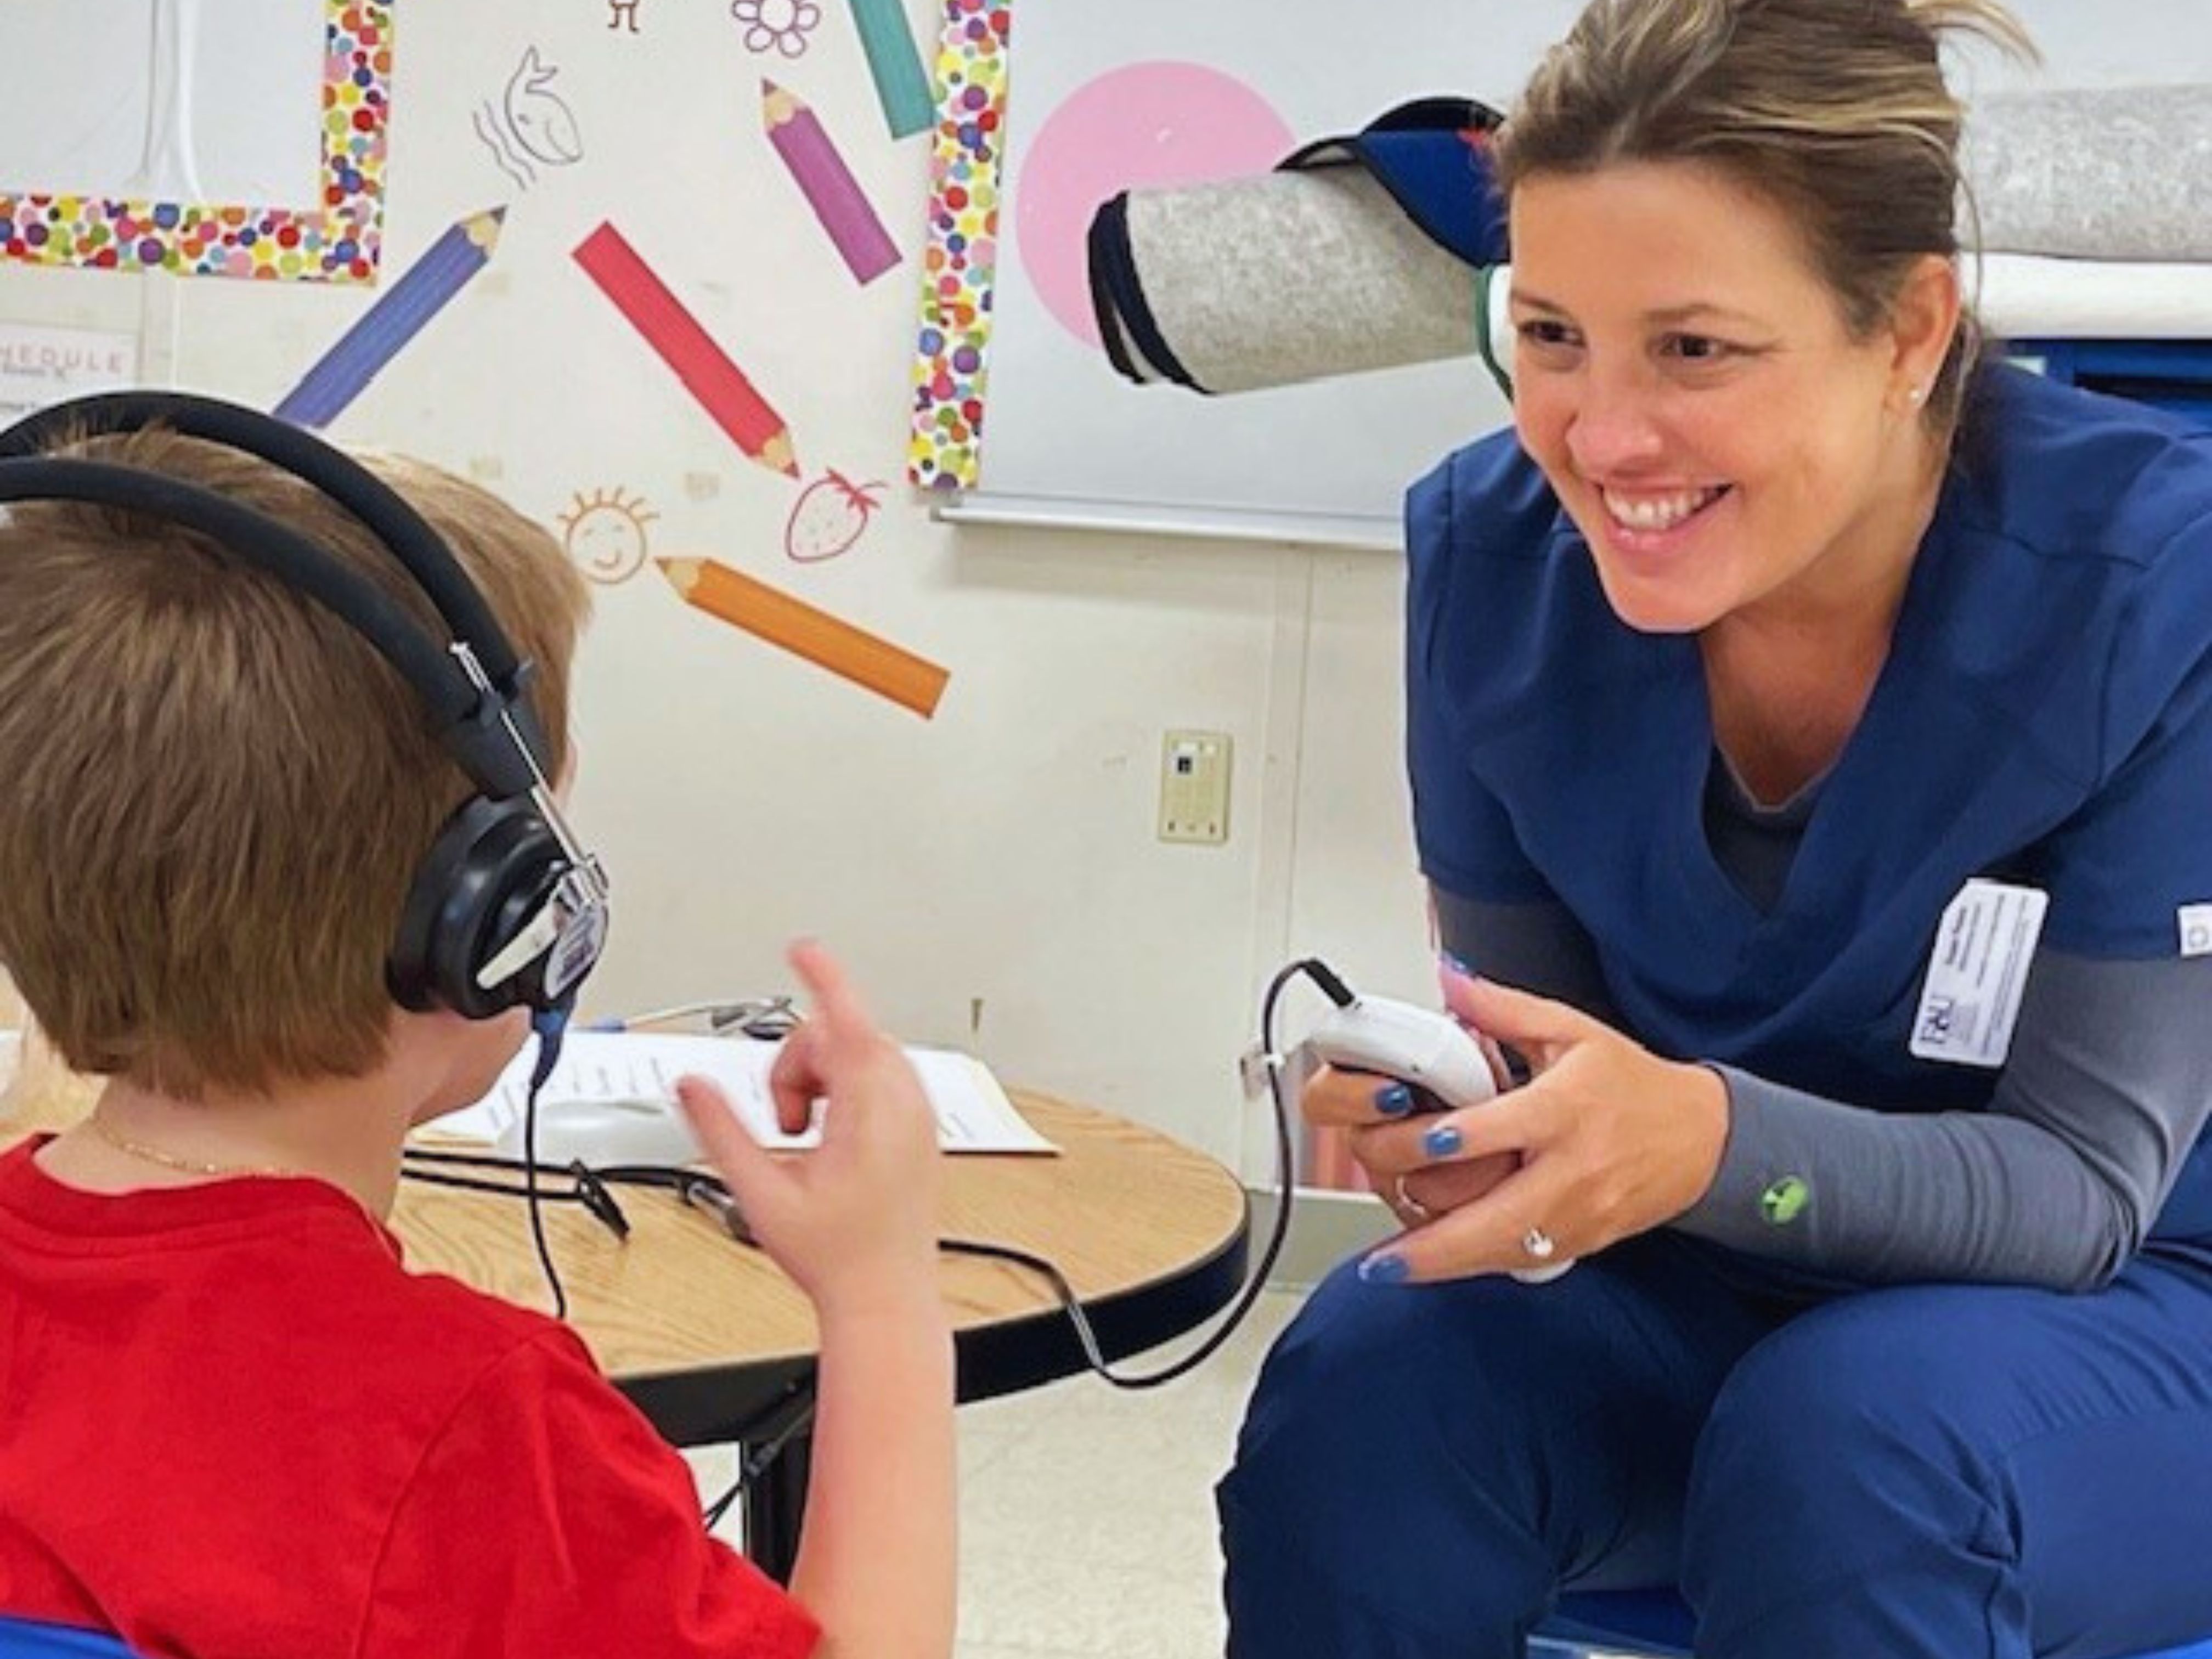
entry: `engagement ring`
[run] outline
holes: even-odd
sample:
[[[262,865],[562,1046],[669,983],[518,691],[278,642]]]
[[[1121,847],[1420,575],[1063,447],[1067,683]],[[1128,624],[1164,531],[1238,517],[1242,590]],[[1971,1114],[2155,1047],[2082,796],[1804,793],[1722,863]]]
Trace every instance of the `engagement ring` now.
[[[1425,1224],[1434,1218],[1432,1213],[1407,1191],[1405,1176],[1401,1176],[1394,1179],[1391,1190],[1392,1206],[1405,1215],[1411,1215],[1419,1224]]]

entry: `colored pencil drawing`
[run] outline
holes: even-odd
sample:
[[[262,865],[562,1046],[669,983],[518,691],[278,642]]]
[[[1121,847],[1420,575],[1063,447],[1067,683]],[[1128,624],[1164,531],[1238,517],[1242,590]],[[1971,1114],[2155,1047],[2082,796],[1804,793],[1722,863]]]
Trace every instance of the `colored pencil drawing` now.
[[[937,118],[929,75],[923,64],[902,0],[848,0],[890,133],[896,139],[929,131]],[[978,10],[987,0],[946,0],[954,9]]]
[[[588,496],[578,491],[568,511],[560,515],[565,550],[580,572],[596,584],[615,585],[626,581],[644,567],[650,548],[647,526],[659,518],[641,496],[627,495],[618,486],[611,490],[596,489]]]
[[[888,487],[881,481],[855,485],[833,469],[808,486],[799,496],[787,522],[784,550],[792,561],[803,563],[823,562],[848,551],[864,535],[873,514],[883,505],[877,494]]]
[[[812,31],[821,21],[822,9],[811,0],[734,0],[730,10],[733,18],[745,27],[742,39],[746,50],[759,55],[774,50],[787,59],[796,59],[805,53]]]
[[[580,130],[572,110],[550,86],[560,70],[543,64],[537,46],[528,46],[497,103],[487,99],[471,117],[475,132],[501,170],[517,185],[526,190],[537,179],[537,167],[567,167],[583,159]]]
[[[739,368],[611,222],[603,222],[574,249],[572,257],[727,436],[751,459],[795,481],[804,477],[787,423]]]
[[[852,276],[863,285],[896,267],[902,256],[813,109],[805,100],[769,80],[762,80],[762,111],[764,132]]]
[[[926,720],[933,718],[950,678],[947,670],[854,624],[712,558],[659,558],[653,562],[675,592],[690,607],[908,709]]]
[[[335,419],[389,362],[481,272],[497,246],[507,210],[504,206],[482,211],[451,225],[355,322],[272,411],[278,418],[319,429]]]

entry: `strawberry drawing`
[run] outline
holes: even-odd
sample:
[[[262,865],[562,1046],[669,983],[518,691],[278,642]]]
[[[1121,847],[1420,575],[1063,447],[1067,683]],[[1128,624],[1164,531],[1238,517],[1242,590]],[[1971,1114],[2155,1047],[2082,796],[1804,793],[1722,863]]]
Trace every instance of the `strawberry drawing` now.
[[[801,493],[787,521],[785,539],[786,554],[796,562],[817,562],[834,557],[849,550],[865,532],[871,514],[883,505],[874,494],[887,488],[879,481],[855,486],[836,471],[830,471]]]

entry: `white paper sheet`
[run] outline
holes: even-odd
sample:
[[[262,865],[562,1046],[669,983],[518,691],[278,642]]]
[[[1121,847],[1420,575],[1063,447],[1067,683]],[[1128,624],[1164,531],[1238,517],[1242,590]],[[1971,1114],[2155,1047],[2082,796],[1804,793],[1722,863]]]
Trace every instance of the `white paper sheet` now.
[[[744,1125],[763,1144],[775,1149],[802,1149],[818,1144],[818,1128],[793,1137],[776,1127],[767,1079],[778,1045],[764,1042],[684,1035],[572,1032],[540,1097],[541,1116],[569,1104],[662,1103],[672,1113],[676,1081],[688,1073],[708,1077],[722,1088]],[[904,1051],[914,1064],[938,1118],[940,1149],[949,1153],[1054,1154],[1059,1150],[1029,1126],[982,1062],[957,1051],[908,1047]],[[484,1100],[428,1126],[439,1136],[495,1142],[521,1119],[536,1046],[528,1042]]]
[[[34,410],[76,396],[133,386],[138,383],[139,339],[134,333],[52,327],[0,321],[0,426],[9,424]]]

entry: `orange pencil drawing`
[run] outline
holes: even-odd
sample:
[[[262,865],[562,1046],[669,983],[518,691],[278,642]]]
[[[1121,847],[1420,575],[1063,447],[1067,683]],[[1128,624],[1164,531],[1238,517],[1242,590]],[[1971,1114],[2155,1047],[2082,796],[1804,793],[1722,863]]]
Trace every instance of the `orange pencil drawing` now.
[[[672,586],[689,605],[907,708],[926,719],[933,717],[950,676],[946,670],[720,562],[704,558],[665,558],[653,561]]]

